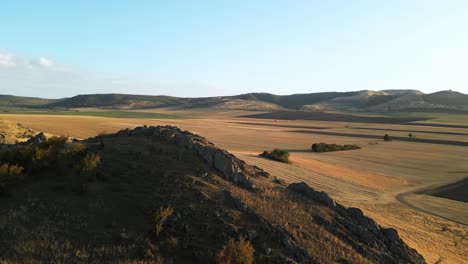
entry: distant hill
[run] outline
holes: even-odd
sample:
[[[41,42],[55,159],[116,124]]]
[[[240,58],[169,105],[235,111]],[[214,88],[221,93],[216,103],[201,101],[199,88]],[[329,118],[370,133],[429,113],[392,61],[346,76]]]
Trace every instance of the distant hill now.
[[[0,107],[60,108],[73,108],[92,107],[112,109],[142,109],[168,107],[183,109],[184,108],[203,108],[226,109],[256,110],[261,111],[279,110],[334,111],[379,112],[415,111],[413,110],[435,112],[458,112],[468,111],[468,95],[453,91],[442,91],[429,94],[425,94],[416,90],[384,90],[380,91],[364,90],[349,92],[327,92],[285,95],[278,95],[267,93],[252,93],[230,96],[187,98],[163,96],[117,94],[90,94],[55,100],[4,95],[0,95]]]
[[[31,97],[25,97],[9,95],[0,95],[0,107],[26,107],[38,105],[46,105],[57,101],[59,100],[50,99],[46,99]]]
[[[153,108],[171,106],[176,106],[185,103],[183,100],[175,97],[165,96],[129,95],[125,94],[91,94],[87,95],[79,95],[56,102],[43,105],[41,106],[48,107],[79,108],[82,107],[104,107],[117,108],[134,109]]]
[[[441,92],[437,92],[430,94],[426,94],[422,95],[423,99],[427,102],[435,105],[439,105],[443,106],[448,105],[456,107],[467,108],[468,106],[468,95],[461,93],[453,91],[439,91]]]

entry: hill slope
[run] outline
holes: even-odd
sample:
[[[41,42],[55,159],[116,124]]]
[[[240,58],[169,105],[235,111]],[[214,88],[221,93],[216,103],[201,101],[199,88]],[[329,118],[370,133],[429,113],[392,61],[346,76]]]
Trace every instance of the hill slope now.
[[[12,107],[67,108],[95,107],[113,109],[140,109],[165,107],[182,108],[210,108],[255,110],[266,111],[282,109],[314,111],[319,110],[337,111],[388,112],[411,110],[426,111],[468,111],[468,95],[451,91],[445,91],[429,94],[424,94],[415,90],[393,90],[375,91],[365,90],[353,92],[329,92],[286,95],[277,95],[266,93],[251,93],[233,96],[227,96],[192,98],[182,98],[167,96],[134,95],[122,94],[98,94],[80,95],[58,100],[5,96],[0,96],[0,106]]]
[[[315,191],[304,183],[296,183],[285,187],[258,167],[250,166],[201,137],[173,127],[149,127],[145,126],[79,142],[69,143],[57,137],[32,145],[16,145],[2,148],[0,154],[4,169],[6,162],[24,166],[27,173],[17,177],[13,185],[3,170],[0,193],[9,196],[0,198],[0,255],[5,262],[84,262],[89,263],[116,262],[125,263],[169,261],[175,263],[212,263],[229,254],[229,250],[221,251],[228,240],[246,239],[253,246],[255,263],[424,263],[423,258],[401,240],[395,230],[381,227],[356,208],[346,208],[336,203],[325,193]]]
[[[25,97],[9,95],[0,95],[0,107],[24,107],[40,105],[46,105],[54,102],[58,100],[49,99],[45,99],[32,97]]]

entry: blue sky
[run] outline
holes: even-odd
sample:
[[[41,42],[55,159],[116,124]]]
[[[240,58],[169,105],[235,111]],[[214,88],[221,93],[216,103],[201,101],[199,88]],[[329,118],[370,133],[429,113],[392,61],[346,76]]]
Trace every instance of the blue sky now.
[[[264,1],[258,0],[242,1],[84,1],[16,1],[1,1],[0,32],[0,94],[28,95],[54,98],[85,93],[102,93],[111,92],[189,96],[229,95],[250,92],[267,92],[282,94],[373,89],[417,89],[427,92],[450,89],[468,93],[468,1],[344,1]]]

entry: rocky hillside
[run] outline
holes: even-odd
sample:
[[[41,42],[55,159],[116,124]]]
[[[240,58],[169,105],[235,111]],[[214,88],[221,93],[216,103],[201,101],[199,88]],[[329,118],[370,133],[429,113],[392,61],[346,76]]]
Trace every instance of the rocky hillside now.
[[[468,95],[452,91],[445,91],[429,94],[425,94],[415,90],[393,90],[375,91],[366,90],[351,92],[329,92],[286,95],[277,95],[266,93],[251,93],[233,96],[226,96],[195,98],[182,98],[166,96],[133,95],[121,94],[98,94],[82,95],[56,100],[36,99],[16,97],[13,104],[9,98],[0,96],[0,106],[15,106],[44,109],[93,107],[111,109],[142,109],[168,107],[180,109],[191,108],[206,108],[268,111],[284,109],[314,111],[349,111],[374,112],[419,111],[468,111]]]
[[[380,226],[357,208],[347,208],[335,202],[325,193],[316,191],[302,182],[285,186],[283,181],[272,177],[260,168],[249,165],[226,151],[219,148],[202,137],[170,126],[147,127],[143,126],[108,135],[102,135],[82,141],[69,142],[64,138],[38,138],[27,144],[2,147],[0,154],[0,259],[9,263],[39,262],[92,263],[251,263],[252,259],[257,263],[424,263],[424,259],[401,240],[396,230]]]
[[[0,120],[0,144],[13,144],[17,142],[21,142],[29,140],[31,137],[37,134],[38,133],[31,128],[30,128],[20,123],[14,123],[4,120]]]

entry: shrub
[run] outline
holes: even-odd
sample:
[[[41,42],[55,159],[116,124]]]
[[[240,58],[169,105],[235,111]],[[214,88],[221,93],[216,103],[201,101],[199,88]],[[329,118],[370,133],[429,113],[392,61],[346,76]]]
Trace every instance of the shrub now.
[[[94,154],[89,153],[83,160],[83,163],[82,172],[87,173],[89,173],[95,170],[99,165],[101,161],[101,157],[98,153]]]
[[[100,143],[101,147],[104,147],[104,137],[109,134],[105,131],[101,131],[99,132],[98,132],[97,136]]]
[[[311,147],[312,152],[329,152],[334,151],[351,150],[360,149],[360,147],[356,145],[342,145],[334,144],[318,143],[314,143]]]
[[[83,143],[77,142],[73,142],[69,144],[65,150],[65,154],[68,156],[77,155],[81,155],[85,153],[86,151],[86,147]]]
[[[17,184],[22,180],[23,176],[23,172],[24,168],[22,166],[14,165],[10,165],[9,163],[5,163],[0,166],[0,195],[4,194],[9,193],[10,188]]]
[[[63,136],[59,137],[55,136],[47,139],[47,140],[31,146],[29,147],[29,151],[32,161],[34,169],[39,169],[55,167],[58,161],[62,158],[66,145],[68,138]]]
[[[386,141],[391,141],[391,139],[389,135],[387,134],[385,134],[383,138],[385,142]]]
[[[154,219],[155,225],[154,232],[156,236],[160,236],[159,235],[163,229],[163,226],[169,216],[170,217],[173,213],[173,208],[169,207],[160,207],[154,214]]]
[[[409,133],[408,136],[409,138],[413,138],[415,136],[411,133]]]
[[[289,157],[290,155],[288,151],[277,149],[272,150],[274,151],[264,151],[260,156],[270,159],[286,163],[289,163]]]
[[[254,249],[249,241],[242,238],[238,241],[233,240],[235,239],[230,239],[226,245],[216,254],[216,263],[229,264],[249,264],[253,263],[254,259]]]

